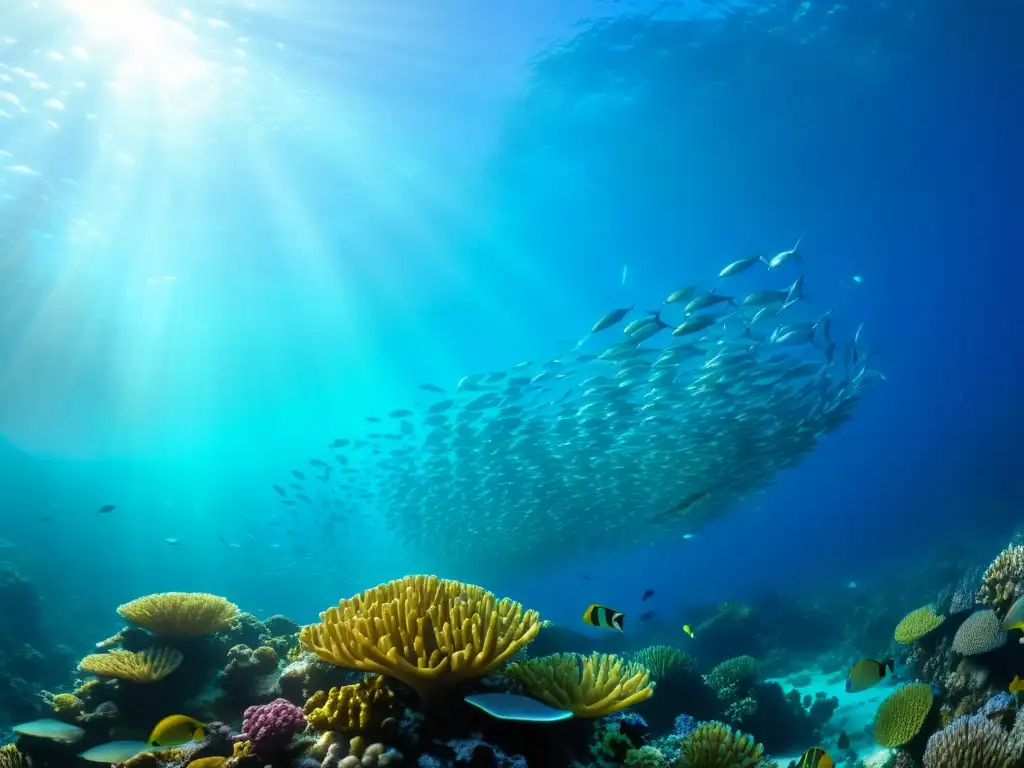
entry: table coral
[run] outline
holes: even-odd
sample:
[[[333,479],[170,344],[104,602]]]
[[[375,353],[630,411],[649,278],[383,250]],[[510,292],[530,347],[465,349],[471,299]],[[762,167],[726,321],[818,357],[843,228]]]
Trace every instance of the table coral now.
[[[224,598],[206,593],[167,592],[144,596],[119,606],[117,612],[126,621],[143,628],[158,636],[169,637],[194,637],[211,635],[230,628],[240,615],[238,607]]]

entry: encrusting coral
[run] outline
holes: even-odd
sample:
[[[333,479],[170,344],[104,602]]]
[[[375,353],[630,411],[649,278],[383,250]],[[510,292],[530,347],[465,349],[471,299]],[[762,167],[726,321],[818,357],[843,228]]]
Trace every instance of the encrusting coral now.
[[[78,670],[103,677],[110,677],[142,683],[153,683],[165,678],[179,667],[184,656],[174,648],[164,647],[147,649],[138,653],[119,649],[100,654],[91,654],[83,658],[78,666]]]
[[[894,632],[894,640],[903,645],[908,645],[918,640],[942,625],[944,618],[936,613],[932,605],[926,605],[908,613],[898,624]]]
[[[378,675],[355,684],[331,688],[329,692],[317,691],[304,705],[308,723],[314,730],[347,734],[364,734],[379,728],[383,720],[397,713],[394,693],[387,686],[383,677]]]
[[[166,637],[196,637],[210,635],[230,628],[240,614],[239,607],[224,598],[206,593],[167,592],[144,596],[119,606],[117,612],[126,621],[143,628],[155,635]]]
[[[1006,640],[1006,634],[1002,629],[1002,623],[996,614],[992,609],[983,609],[973,613],[965,619],[957,630],[952,642],[952,647],[955,652],[965,656],[972,656],[984,654],[1002,646]]]
[[[731,729],[722,722],[708,722],[700,725],[683,741],[679,764],[681,768],[753,768],[761,762],[764,754],[763,746],[755,742],[753,737]]]
[[[992,607],[1000,614],[1005,614],[1017,597],[1018,585],[1024,585],[1024,546],[1019,545],[1007,547],[999,553],[985,571],[976,598],[978,602]]]
[[[587,657],[566,653],[511,663],[507,673],[521,682],[527,693],[551,706],[570,711],[578,717],[601,717],[648,699],[654,692],[654,685],[650,680],[649,671],[639,664],[631,663],[613,655],[594,653]]]
[[[431,576],[413,576],[395,580],[361,593],[320,614],[322,622],[304,627],[299,634],[302,647],[330,664],[391,676],[410,686],[423,699],[439,696],[456,684],[483,676],[501,665],[536,636],[540,629],[539,615],[510,600],[499,600],[484,588]]]
[[[903,746],[912,740],[920,731],[931,709],[934,697],[931,687],[923,683],[914,683],[898,689],[887,697],[880,705],[875,718],[874,733],[876,741],[882,746],[893,747]]]

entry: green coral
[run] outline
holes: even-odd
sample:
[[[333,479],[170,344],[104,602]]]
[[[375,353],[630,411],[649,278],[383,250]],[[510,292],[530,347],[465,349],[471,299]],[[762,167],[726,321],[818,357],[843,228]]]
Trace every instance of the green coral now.
[[[912,740],[920,731],[931,709],[934,697],[930,686],[923,683],[915,683],[900,688],[885,699],[879,707],[875,720],[874,732],[876,741],[882,746],[893,747],[903,746]]]
[[[669,768],[670,764],[661,751],[655,747],[647,745],[636,749],[632,749],[627,752],[623,765],[627,768]]]
[[[743,698],[757,678],[758,672],[757,661],[752,656],[746,655],[725,660],[716,666],[705,676],[705,680],[716,692],[721,699],[728,701],[734,701]]]
[[[695,670],[695,663],[689,655],[673,647],[666,645],[653,645],[636,652],[633,656],[633,661],[640,664],[649,670],[652,681],[658,681],[670,674],[691,671]]]
[[[680,757],[679,768],[754,768],[760,764],[764,755],[763,746],[755,742],[752,736],[733,730],[722,722],[710,722],[699,725],[683,742]]]
[[[926,605],[908,613],[898,624],[894,631],[894,638],[899,644],[908,645],[921,638],[943,624],[944,618],[936,613],[932,605]]]

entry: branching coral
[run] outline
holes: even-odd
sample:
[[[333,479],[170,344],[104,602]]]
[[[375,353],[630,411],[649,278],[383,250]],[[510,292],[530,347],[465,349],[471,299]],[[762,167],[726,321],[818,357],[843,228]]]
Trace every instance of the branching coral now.
[[[351,735],[368,733],[378,729],[384,719],[398,713],[394,694],[386,685],[383,677],[378,675],[355,684],[332,688],[328,692],[320,691],[313,695],[305,704],[305,712],[310,726],[317,731],[327,731]]]
[[[317,654],[320,659],[339,666],[373,672],[401,680],[426,699],[438,696],[457,683],[483,676],[504,663],[537,635],[540,629],[539,615],[508,599],[500,600],[483,588],[430,576],[414,576],[392,581],[345,600],[321,614],[321,623],[304,627],[299,635],[302,647]]]
[[[152,683],[163,679],[176,670],[183,660],[182,654],[174,648],[164,647],[147,649],[137,653],[119,649],[100,654],[91,654],[82,659],[78,666],[79,670],[99,676],[110,677],[142,683]]]
[[[1001,621],[992,609],[983,609],[973,613],[963,621],[955,634],[952,645],[954,651],[964,656],[973,656],[983,654],[1002,646],[1006,640],[1006,633],[1002,631]]]
[[[755,742],[753,737],[731,729],[723,723],[717,722],[703,723],[683,741],[680,759],[681,768],[753,768],[761,762],[764,752],[763,747]]]
[[[682,672],[695,669],[695,665],[691,657],[678,649],[665,645],[654,645],[643,649],[633,654],[633,661],[647,668],[650,673],[651,679],[657,681],[674,672]]]
[[[894,638],[899,644],[908,645],[921,638],[943,624],[944,618],[935,613],[933,606],[926,605],[908,613],[898,624],[894,632]]]
[[[1024,546],[1017,545],[1008,547],[1001,551],[987,568],[982,577],[982,583],[978,590],[977,601],[992,607],[1000,614],[1005,614],[1017,596],[1018,585],[1024,584]]]
[[[116,609],[122,618],[159,636],[170,637],[195,637],[214,634],[230,628],[239,616],[239,608],[225,598],[205,593],[168,592],[148,595],[121,605]]]
[[[921,729],[931,709],[933,701],[933,694],[930,686],[923,683],[914,683],[898,689],[884,700],[877,711],[874,728],[875,739],[879,744],[889,747],[903,746],[912,740]]]
[[[0,768],[23,768],[25,761],[21,753],[15,745],[11,744],[0,747]]]
[[[1009,733],[982,713],[958,718],[946,727],[929,738],[923,757],[923,768],[1003,768],[1016,765],[1024,756],[1024,744],[1017,733]]]
[[[611,655],[595,653],[588,657],[566,653],[511,663],[508,668],[509,675],[519,680],[530,695],[554,707],[571,711],[578,717],[601,717],[645,700],[653,694],[654,687],[646,668]]]

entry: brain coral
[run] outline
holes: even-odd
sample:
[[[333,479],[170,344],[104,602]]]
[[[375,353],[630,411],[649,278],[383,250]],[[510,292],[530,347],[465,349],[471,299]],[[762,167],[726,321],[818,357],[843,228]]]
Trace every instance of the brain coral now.
[[[883,746],[894,747],[905,745],[917,735],[930,712],[933,701],[933,694],[930,686],[923,683],[913,683],[899,689],[886,698],[879,707],[875,720],[874,732],[876,741]]]
[[[752,768],[760,763],[764,753],[762,745],[756,743],[753,737],[731,729],[721,722],[711,722],[702,724],[685,739],[681,748],[680,768]]]
[[[923,758],[923,768],[1002,768],[1015,765],[1024,755],[1024,746],[1019,737],[1006,731],[982,713],[960,717],[929,738]]]
[[[952,645],[954,651],[964,656],[973,656],[983,654],[1002,646],[1006,640],[1006,633],[1002,631],[1002,624],[995,612],[991,609],[983,609],[973,613],[963,621],[955,634]]]
[[[1018,585],[1024,584],[1024,546],[1009,546],[1001,551],[987,568],[982,577],[982,582],[977,594],[977,602],[992,606],[1000,615],[1005,613],[1014,601]]]
[[[919,639],[943,624],[944,618],[936,613],[931,605],[926,605],[907,614],[899,623],[894,632],[894,639],[901,644],[907,645]]]

